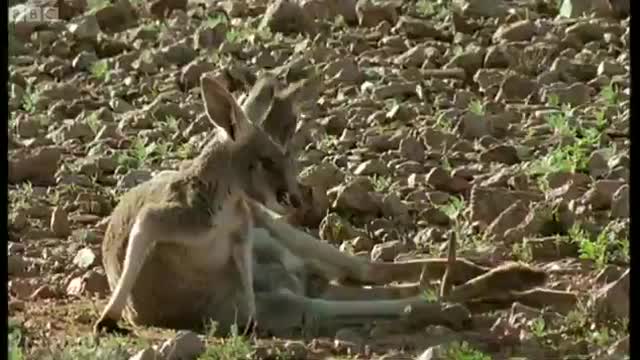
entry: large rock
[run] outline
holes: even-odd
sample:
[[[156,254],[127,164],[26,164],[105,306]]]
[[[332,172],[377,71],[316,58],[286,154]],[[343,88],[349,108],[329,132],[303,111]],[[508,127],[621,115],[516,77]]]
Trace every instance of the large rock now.
[[[306,14],[298,3],[286,0],[276,0],[266,10],[260,27],[267,27],[274,33],[279,32],[285,34],[307,34],[312,35],[316,33],[314,21]]]

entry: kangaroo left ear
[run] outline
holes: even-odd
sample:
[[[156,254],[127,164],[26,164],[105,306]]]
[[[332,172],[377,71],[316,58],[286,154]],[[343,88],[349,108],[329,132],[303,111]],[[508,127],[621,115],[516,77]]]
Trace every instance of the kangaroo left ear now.
[[[271,111],[276,93],[277,80],[272,75],[268,74],[259,78],[248,94],[242,106],[247,119],[257,125],[259,125],[263,123]]]
[[[316,100],[319,94],[320,78],[314,77],[296,82],[277,92],[271,109],[268,115],[261,124],[263,128],[272,138],[283,146],[287,148],[295,134],[298,123],[298,115],[303,105]]]

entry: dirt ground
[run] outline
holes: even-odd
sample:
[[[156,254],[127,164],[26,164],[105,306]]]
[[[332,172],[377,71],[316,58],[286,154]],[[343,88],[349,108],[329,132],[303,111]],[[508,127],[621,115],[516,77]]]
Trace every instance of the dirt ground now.
[[[224,73],[237,97],[250,87],[259,73],[270,70],[286,82],[314,79],[302,107],[295,145],[299,151],[300,182],[314,191],[309,201],[317,212],[306,221],[310,232],[346,252],[381,261],[446,256],[447,237],[457,236],[459,257],[490,268],[516,260],[545,271],[549,278],[542,289],[502,301],[467,304],[473,315],[473,327],[460,332],[438,325],[400,330],[389,324],[341,331],[332,339],[219,339],[206,334],[200,359],[271,358],[318,358],[453,359],[628,359],[629,283],[629,154],[630,78],[628,1],[464,0],[375,1],[371,0],[238,1],[172,0],[67,0],[50,4],[58,7],[58,20],[17,18],[10,24],[9,213],[9,311],[14,359],[126,359],[143,349],[175,337],[173,330],[137,329],[137,337],[94,340],[90,329],[110,294],[101,261],[100,244],[111,212],[122,192],[197,155],[213,127],[203,116],[197,81],[204,72]]]

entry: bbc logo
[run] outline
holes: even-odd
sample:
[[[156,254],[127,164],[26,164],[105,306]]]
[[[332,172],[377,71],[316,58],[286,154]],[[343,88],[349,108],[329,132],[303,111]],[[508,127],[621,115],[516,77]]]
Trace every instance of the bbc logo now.
[[[9,9],[9,22],[42,22],[58,20],[59,16],[58,7],[37,6],[21,5],[17,5]]]

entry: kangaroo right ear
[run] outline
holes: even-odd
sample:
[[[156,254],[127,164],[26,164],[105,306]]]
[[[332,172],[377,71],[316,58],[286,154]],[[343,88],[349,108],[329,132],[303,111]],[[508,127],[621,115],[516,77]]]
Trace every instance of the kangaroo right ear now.
[[[246,124],[246,120],[242,111],[234,98],[221,83],[210,75],[204,74],[200,77],[201,93],[204,103],[206,113],[210,121],[215,125],[225,130],[231,139],[235,141],[248,124]]]

